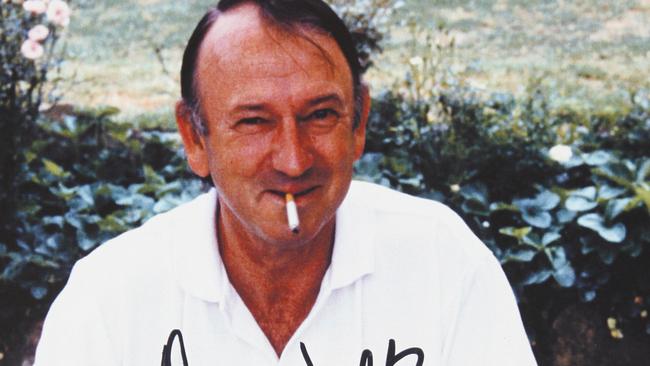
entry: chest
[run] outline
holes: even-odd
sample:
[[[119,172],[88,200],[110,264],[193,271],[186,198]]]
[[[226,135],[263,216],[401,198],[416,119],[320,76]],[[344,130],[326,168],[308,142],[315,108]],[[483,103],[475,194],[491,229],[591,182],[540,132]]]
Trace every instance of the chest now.
[[[280,355],[290,339],[307,317],[314,306],[318,293],[302,295],[301,297],[283,296],[276,296],[270,301],[263,304],[259,304],[244,302],[260,329],[264,334],[277,354]]]
[[[321,293],[305,316],[299,317],[290,315],[296,313],[294,309],[276,307],[256,318],[236,292],[230,292],[222,302],[209,302],[190,296],[179,299],[178,313],[166,309],[150,308],[129,324],[134,328],[143,329],[143,333],[124,342],[125,366],[160,363],[160,350],[172,329],[180,329],[183,334],[189,365],[227,364],[232,365],[290,366],[367,365],[371,355],[373,365],[382,366],[386,364],[390,349],[390,339],[394,341],[394,355],[412,348],[421,349],[427,366],[439,365],[443,324],[438,301],[429,298],[413,301],[415,295],[384,287],[364,288],[352,286],[325,293]],[[394,365],[416,365],[417,355],[408,355]],[[181,365],[177,346],[172,353],[172,365]],[[275,350],[277,344],[284,344],[280,353]],[[360,363],[365,354],[365,363]]]

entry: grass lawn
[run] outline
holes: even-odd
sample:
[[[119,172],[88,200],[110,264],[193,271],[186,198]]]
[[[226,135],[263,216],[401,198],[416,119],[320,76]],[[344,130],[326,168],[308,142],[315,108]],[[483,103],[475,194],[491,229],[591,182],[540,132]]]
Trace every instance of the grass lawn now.
[[[402,10],[413,14],[396,17],[384,53],[367,76],[375,90],[402,80],[406,71],[405,61],[416,55],[431,56],[431,50],[421,32],[427,32],[445,45],[454,40],[454,48],[443,47],[442,62],[462,83],[487,91],[507,91],[520,94],[532,80],[537,80],[567,98],[582,100],[599,105],[627,97],[619,91],[650,86],[650,0],[600,0],[554,1],[494,0],[456,1],[408,0]],[[178,79],[182,49],[193,27],[205,10],[215,2],[204,0],[177,1],[165,0],[83,0],[76,2],[72,19],[66,35],[68,56],[63,68],[65,102],[86,106],[111,105],[121,108],[124,118],[132,119],[136,116],[149,115],[158,123],[171,125],[171,108],[179,94]],[[419,26],[421,37],[414,41],[406,19],[412,19]],[[448,35],[436,30],[441,26],[448,31]]]

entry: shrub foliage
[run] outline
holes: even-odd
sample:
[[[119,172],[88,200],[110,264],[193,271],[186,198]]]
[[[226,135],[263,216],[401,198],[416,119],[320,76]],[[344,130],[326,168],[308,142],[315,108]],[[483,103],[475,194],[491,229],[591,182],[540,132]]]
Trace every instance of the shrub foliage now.
[[[611,330],[613,337],[620,337],[623,330],[650,333],[646,310],[650,302],[650,252],[650,111],[647,91],[641,90],[631,95],[631,106],[616,113],[586,115],[575,110],[551,109],[548,95],[538,90],[519,100],[499,93],[482,99],[470,92],[448,91],[426,100],[408,98],[389,92],[376,100],[368,129],[368,148],[357,173],[370,180],[382,183],[413,194],[441,200],[454,208],[500,260],[517,294],[531,338],[544,337],[554,316],[569,304],[577,302],[592,302],[619,321]],[[571,155],[556,161],[550,148],[558,143]]]

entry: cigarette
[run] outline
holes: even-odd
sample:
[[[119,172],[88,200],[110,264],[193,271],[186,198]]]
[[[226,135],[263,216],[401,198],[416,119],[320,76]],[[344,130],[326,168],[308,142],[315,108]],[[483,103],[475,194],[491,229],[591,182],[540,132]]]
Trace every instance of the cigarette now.
[[[285,197],[287,217],[289,229],[294,233],[298,233],[299,229],[299,219],[296,205],[294,199],[293,195],[290,193],[286,193]]]

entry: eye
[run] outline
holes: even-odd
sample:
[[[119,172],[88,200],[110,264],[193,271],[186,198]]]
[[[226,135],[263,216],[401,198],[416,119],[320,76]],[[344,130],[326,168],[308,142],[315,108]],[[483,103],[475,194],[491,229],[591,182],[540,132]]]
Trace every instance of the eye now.
[[[251,117],[247,118],[244,118],[238,121],[237,124],[240,125],[259,125],[265,123],[266,121],[265,119],[258,117]]]
[[[338,117],[338,113],[332,109],[319,109],[314,112],[307,117],[307,119],[323,120],[329,117]]]
[[[252,134],[261,133],[268,130],[272,125],[272,121],[268,119],[261,117],[248,117],[237,120],[233,128],[240,133],[245,134]]]

